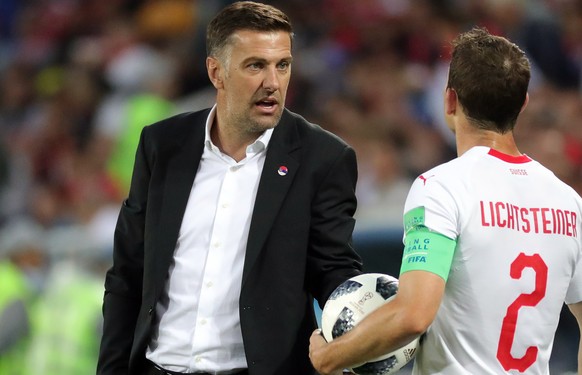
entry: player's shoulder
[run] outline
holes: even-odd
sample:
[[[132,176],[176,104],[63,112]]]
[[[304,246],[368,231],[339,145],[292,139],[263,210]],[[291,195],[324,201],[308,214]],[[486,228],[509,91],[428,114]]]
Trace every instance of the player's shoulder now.
[[[463,178],[465,171],[469,171],[470,169],[465,161],[458,157],[438,165],[422,173],[417,177],[416,182],[420,183],[424,186],[427,186],[429,182],[441,184],[443,183],[448,184]]]
[[[458,195],[461,191],[469,191],[474,181],[474,176],[479,173],[482,167],[480,164],[483,160],[484,149],[478,148],[474,148],[465,153],[460,156],[438,165],[426,171],[418,176],[413,183],[413,188],[417,189],[421,188],[427,194],[435,193],[436,195],[438,191],[448,191],[450,195],[453,192]]]
[[[490,170],[491,166],[490,148],[483,146],[476,146],[471,148],[459,156],[447,162],[441,164],[423,173],[421,176],[433,175],[438,180],[456,181],[461,180],[470,180],[474,176],[482,175],[484,171]]]
[[[559,194],[567,197],[571,197],[578,202],[579,206],[582,207],[582,198],[578,192],[573,187],[563,180],[558,176],[552,170],[540,163],[534,160],[534,165],[537,169],[538,175],[547,181],[547,183],[552,184],[554,187],[555,191]]]

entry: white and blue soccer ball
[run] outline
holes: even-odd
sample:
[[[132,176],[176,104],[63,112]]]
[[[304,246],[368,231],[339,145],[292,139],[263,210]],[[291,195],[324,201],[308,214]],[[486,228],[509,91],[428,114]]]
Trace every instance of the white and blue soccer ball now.
[[[329,342],[349,331],[371,312],[393,299],[398,290],[398,279],[386,274],[376,273],[366,273],[351,278],[339,285],[330,296],[323,309],[321,318],[322,332],[325,339]],[[360,375],[385,375],[394,374],[414,358],[419,344],[418,338],[408,344],[394,351],[349,369],[354,373]]]

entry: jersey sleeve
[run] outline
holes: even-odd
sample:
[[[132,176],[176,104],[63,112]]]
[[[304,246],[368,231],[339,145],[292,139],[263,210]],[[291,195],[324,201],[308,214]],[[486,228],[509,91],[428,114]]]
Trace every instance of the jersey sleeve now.
[[[437,176],[428,173],[417,179],[411,188],[405,205],[404,224],[404,249],[400,274],[413,270],[421,270],[434,273],[447,280],[453,259],[458,234],[457,205],[454,198],[447,188],[441,182]]]
[[[431,231],[425,227],[418,226],[409,232],[405,238],[405,244],[400,274],[414,270],[421,270],[431,272],[441,277],[446,281],[450,270],[456,245],[455,241],[436,232]]]

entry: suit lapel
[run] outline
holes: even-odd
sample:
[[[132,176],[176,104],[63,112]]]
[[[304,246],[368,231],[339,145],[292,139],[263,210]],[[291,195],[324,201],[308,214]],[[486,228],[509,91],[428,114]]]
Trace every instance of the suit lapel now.
[[[268,147],[265,163],[263,168],[252,215],[249,233],[242,281],[243,285],[259,255],[292,182],[300,165],[298,158],[294,153],[300,146],[299,139],[293,118],[285,111],[280,123],[276,126]],[[286,169],[286,173],[280,169]]]
[[[161,251],[154,266],[157,271],[153,273],[157,279],[154,283],[158,289],[165,284],[165,278],[172,260],[182,221],[196,173],[198,169],[203,151],[205,132],[204,124],[209,111],[205,111],[197,117],[186,117],[172,126],[186,128],[190,131],[178,132],[169,132],[175,138],[175,142],[170,147],[180,151],[174,153],[167,162],[165,183],[161,194],[163,201],[160,215],[157,239],[156,248]]]

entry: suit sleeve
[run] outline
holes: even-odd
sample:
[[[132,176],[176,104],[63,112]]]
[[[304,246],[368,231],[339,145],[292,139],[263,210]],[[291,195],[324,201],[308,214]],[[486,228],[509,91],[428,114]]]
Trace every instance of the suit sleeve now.
[[[310,231],[308,258],[308,284],[312,294],[322,307],[333,290],[345,280],[362,272],[362,264],[361,259],[354,249],[352,243],[352,234],[355,224],[354,214],[356,210],[357,203],[355,193],[357,178],[357,165],[355,151],[347,145],[332,163],[322,181],[316,189],[312,205],[312,221]]]
[[[143,278],[144,234],[145,217],[150,171],[145,154],[145,129],[141,135],[136,154],[135,162],[129,196],[122,204],[114,236],[113,264],[106,274],[103,307],[103,332],[97,368],[97,375],[127,374],[128,363],[138,314],[141,306],[141,297]]]

